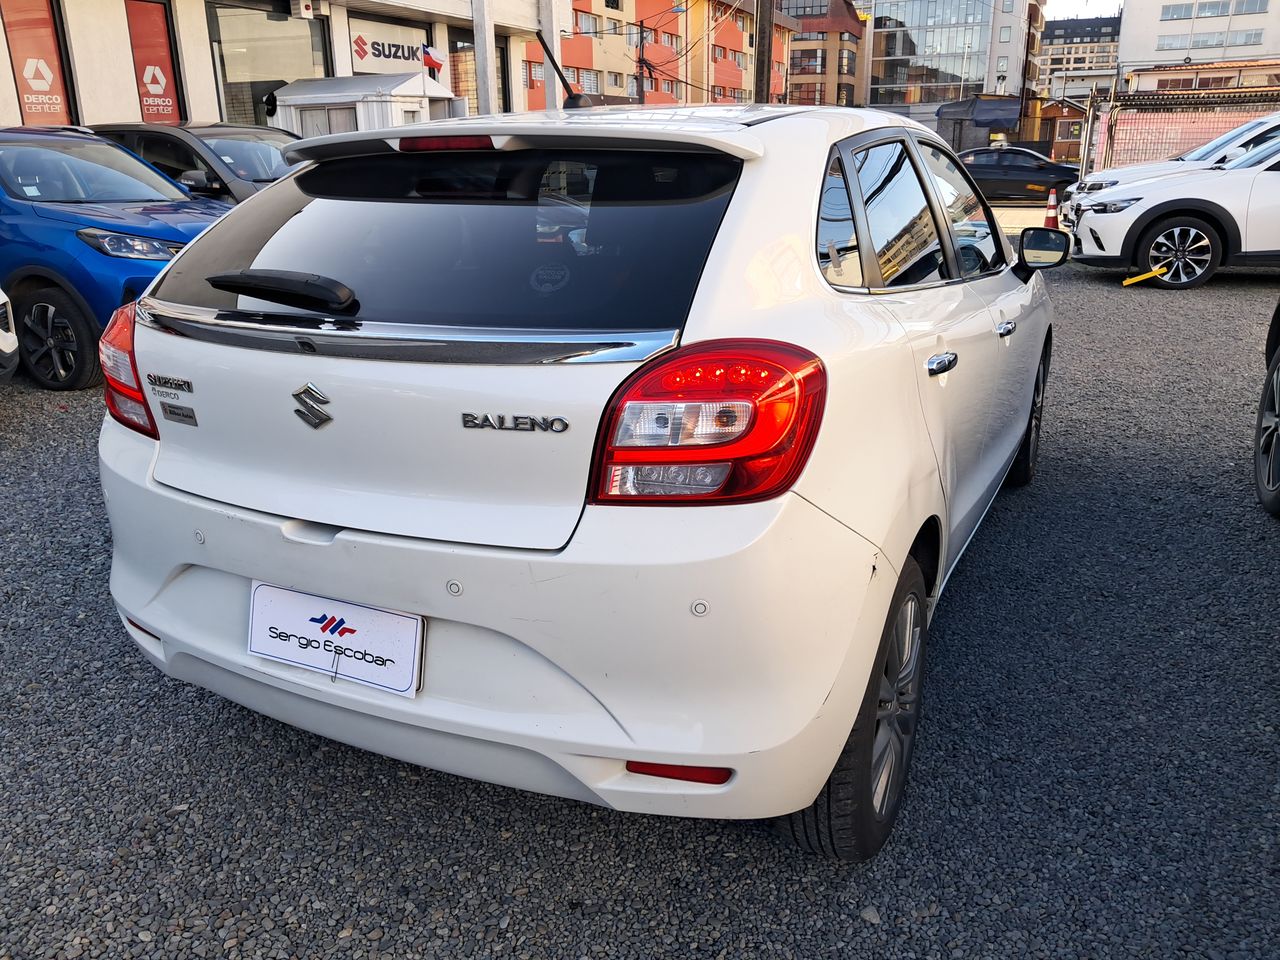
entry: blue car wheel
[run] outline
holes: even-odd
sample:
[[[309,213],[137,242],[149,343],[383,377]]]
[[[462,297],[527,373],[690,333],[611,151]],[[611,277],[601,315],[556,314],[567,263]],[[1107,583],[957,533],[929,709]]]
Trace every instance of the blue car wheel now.
[[[42,388],[53,390],[77,390],[100,384],[102,377],[97,348],[100,329],[63,290],[47,286],[15,297],[14,309],[21,361],[26,373]]]

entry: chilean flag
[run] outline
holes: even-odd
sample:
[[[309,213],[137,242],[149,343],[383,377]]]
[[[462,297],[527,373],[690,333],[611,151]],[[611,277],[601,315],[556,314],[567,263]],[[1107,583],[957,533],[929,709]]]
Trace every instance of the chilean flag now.
[[[444,62],[439,53],[424,43],[422,46],[422,61],[424,66],[430,69],[438,70],[442,69]]]

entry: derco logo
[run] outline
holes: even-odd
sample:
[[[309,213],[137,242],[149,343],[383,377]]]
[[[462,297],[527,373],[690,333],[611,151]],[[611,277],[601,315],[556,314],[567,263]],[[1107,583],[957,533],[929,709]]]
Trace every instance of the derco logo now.
[[[321,625],[319,631],[342,638],[358,633],[357,629],[345,626],[346,621],[342,618],[337,618],[324,614],[317,617],[309,618],[309,622]]]
[[[144,69],[142,81],[148,92],[155,96],[163,95],[167,86],[167,79],[161,68],[155,65],[149,65]]]
[[[353,42],[353,49],[358,58],[362,60],[368,56],[368,43],[362,35],[358,35]]]
[[[38,92],[46,92],[50,90],[53,82],[53,73],[44,59],[36,58],[31,58],[26,61],[23,71],[23,77],[32,90]]]

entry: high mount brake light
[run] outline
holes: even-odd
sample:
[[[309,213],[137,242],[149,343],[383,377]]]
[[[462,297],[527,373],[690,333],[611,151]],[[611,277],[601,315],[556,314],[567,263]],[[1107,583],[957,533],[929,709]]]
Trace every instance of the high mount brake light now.
[[[426,136],[404,137],[399,140],[398,149],[402,152],[414,152],[464,150],[489,150],[494,148],[491,136],[469,135],[459,135],[457,136]]]
[[[134,354],[134,339],[136,304],[131,302],[118,308],[114,313],[99,342],[99,357],[105,380],[104,399],[110,415],[123,425],[154,439],[159,439],[156,426],[142,389]]]
[[[619,388],[602,424],[591,485],[592,503],[743,503],[771,498],[789,489],[804,468],[818,432],[825,398],[826,376],[820,359],[793,344],[762,340],[724,340],[698,344],[675,351],[635,371]]]

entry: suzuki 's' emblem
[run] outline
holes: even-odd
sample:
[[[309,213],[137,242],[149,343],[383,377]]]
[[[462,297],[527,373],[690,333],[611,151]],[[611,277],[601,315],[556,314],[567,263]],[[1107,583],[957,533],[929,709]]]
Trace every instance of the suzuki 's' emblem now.
[[[294,410],[295,414],[312,428],[317,429],[323,426],[332,420],[332,416],[323,409],[321,405],[326,405],[331,401],[313,383],[309,382],[292,394],[300,406]]]

